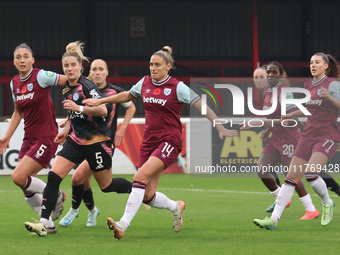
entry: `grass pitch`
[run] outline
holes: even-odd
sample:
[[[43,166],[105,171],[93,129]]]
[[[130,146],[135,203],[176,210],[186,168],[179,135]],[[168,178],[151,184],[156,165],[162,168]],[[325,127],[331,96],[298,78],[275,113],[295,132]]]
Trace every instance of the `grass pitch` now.
[[[320,219],[302,221],[298,220],[304,213],[304,209],[295,193],[291,205],[285,212],[278,226],[278,230],[272,231],[260,229],[253,224],[253,218],[262,218],[266,215],[265,210],[274,200],[259,179],[213,178],[193,178],[189,175],[168,174],[162,176],[158,189],[172,199],[185,201],[187,205],[183,215],[184,219],[183,229],[179,233],[175,233],[172,228],[172,213],[166,210],[152,209],[147,211],[142,206],[122,239],[118,241],[112,238],[112,232],[106,228],[106,218],[111,217],[118,221],[123,213],[128,194],[105,194],[100,191],[97,184],[93,180],[93,189],[96,205],[100,210],[100,214],[97,218],[97,227],[86,227],[87,209],[83,203],[80,207],[80,214],[69,227],[60,227],[57,220],[58,234],[39,237],[28,232],[24,226],[24,221],[31,221],[36,215],[25,201],[21,190],[13,184],[10,176],[0,176],[0,204],[1,208],[0,227],[0,254],[53,254],[119,254],[123,255],[136,254],[247,254],[339,254],[340,242],[340,208],[335,207],[333,222],[326,226],[321,226]],[[62,216],[66,214],[71,205],[71,177],[67,176],[60,186],[67,194]],[[320,198],[315,196],[313,191],[308,187],[315,205],[321,214],[322,208]],[[331,193],[332,199],[340,205],[339,197]],[[132,175],[121,176],[132,181]],[[45,181],[46,176],[38,176]]]

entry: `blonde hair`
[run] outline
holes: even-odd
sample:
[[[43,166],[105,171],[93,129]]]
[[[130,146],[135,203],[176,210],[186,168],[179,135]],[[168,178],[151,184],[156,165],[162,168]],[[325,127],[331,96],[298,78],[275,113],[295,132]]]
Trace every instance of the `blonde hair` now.
[[[154,53],[152,56],[154,56],[156,55],[161,57],[165,60],[166,64],[170,64],[169,63],[173,66],[171,67],[174,68],[174,59],[172,55],[172,48],[169,46],[164,46],[162,49]]]
[[[62,59],[66,58],[64,57],[72,56],[76,57],[78,62],[79,62],[81,65],[83,60],[89,62],[89,58],[85,56],[84,56],[83,52],[84,48],[84,43],[80,41],[75,41],[77,42],[72,42],[67,45],[66,48],[66,52],[63,54]]]

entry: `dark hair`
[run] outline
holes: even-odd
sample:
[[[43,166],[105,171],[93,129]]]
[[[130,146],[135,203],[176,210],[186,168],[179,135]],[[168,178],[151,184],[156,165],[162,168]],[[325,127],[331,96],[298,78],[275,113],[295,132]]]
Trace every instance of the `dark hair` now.
[[[285,70],[282,65],[278,62],[277,61],[273,61],[271,62],[266,65],[267,67],[267,69],[270,65],[274,65],[278,67],[279,71],[280,74],[282,78],[287,78],[287,74]]]
[[[27,43],[22,43],[16,47],[14,51],[15,53],[18,49],[22,48],[26,48],[25,49],[29,50],[33,57],[33,52],[31,48],[29,47]]]
[[[322,52],[318,52],[318,53],[313,54],[317,56],[322,56],[323,60],[328,64],[328,68],[326,69],[325,74],[330,77],[336,78],[340,78],[340,67],[337,61],[332,55],[323,53]]]

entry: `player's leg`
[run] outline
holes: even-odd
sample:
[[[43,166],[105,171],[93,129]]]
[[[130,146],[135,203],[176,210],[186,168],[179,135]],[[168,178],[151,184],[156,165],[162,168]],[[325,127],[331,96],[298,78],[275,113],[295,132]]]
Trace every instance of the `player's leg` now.
[[[84,190],[84,183],[85,183],[87,179],[91,179],[92,173],[88,164],[86,160],[84,160],[77,168],[72,177],[72,205],[70,209],[67,213],[59,222],[60,225],[65,227],[71,224],[76,217],[78,217],[79,211],[79,207],[83,198]]]
[[[340,188],[339,184],[335,181],[333,177],[324,170],[323,169],[320,173],[320,177],[324,180],[327,186],[330,190],[334,192],[339,196],[340,196]]]
[[[305,160],[294,156],[291,162],[290,168],[284,183],[281,188],[277,198],[275,207],[273,212],[270,218],[265,218],[264,220],[254,219],[254,224],[260,227],[263,227],[270,230],[276,229],[277,224],[282,215],[284,210],[290,201],[293,195],[296,186],[303,176],[304,175],[305,165],[308,162]]]
[[[257,163],[259,169],[258,174],[258,175],[261,179],[263,183],[274,197],[276,199],[277,196],[280,190],[280,186],[277,184],[277,180],[276,179],[273,175],[273,171],[270,170],[279,163],[281,159],[280,159],[279,155],[276,150],[269,151],[268,152],[269,148],[268,145],[266,149],[268,151],[266,152],[262,153]],[[270,212],[274,211],[275,203],[271,204],[266,210],[266,212]]]
[[[318,174],[319,171],[315,172],[311,172],[307,170],[306,174],[305,175],[306,179],[315,192],[320,196],[323,206],[323,211],[321,221],[321,225],[325,225],[329,224],[332,220],[333,216],[334,201],[330,198],[326,184],[324,181]],[[311,158],[308,162],[309,169],[311,167],[315,167],[315,169],[319,169],[320,170],[325,166],[328,161],[328,157],[324,154],[320,152],[314,152]]]
[[[307,191],[304,182],[301,180],[297,185],[295,189],[297,193],[299,196],[299,198],[304,207],[306,211],[306,213],[299,219],[303,220],[314,219],[318,217],[319,216],[319,212],[315,207],[311,198],[310,194]],[[289,159],[284,159],[286,160],[282,160],[282,165],[287,167],[288,168],[290,164],[291,160]]]

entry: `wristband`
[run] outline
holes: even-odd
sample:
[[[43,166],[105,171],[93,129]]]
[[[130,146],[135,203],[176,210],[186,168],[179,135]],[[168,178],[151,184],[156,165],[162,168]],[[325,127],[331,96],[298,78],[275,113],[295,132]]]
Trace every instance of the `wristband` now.
[[[79,112],[83,113],[84,109],[84,106],[79,106]]]

